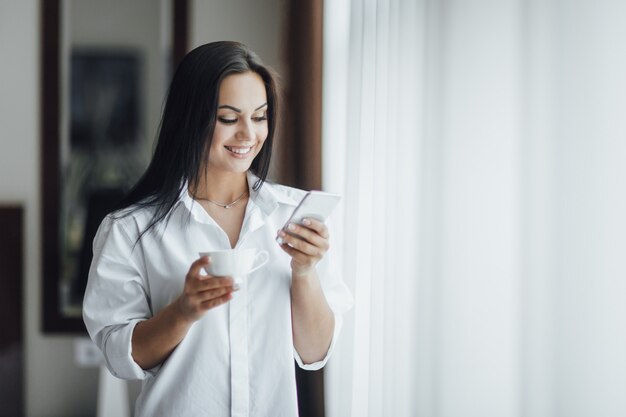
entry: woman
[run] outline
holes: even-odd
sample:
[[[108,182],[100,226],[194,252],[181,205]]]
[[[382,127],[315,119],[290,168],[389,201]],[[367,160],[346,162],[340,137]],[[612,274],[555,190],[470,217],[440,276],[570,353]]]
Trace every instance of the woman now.
[[[197,47],[184,58],[174,76],[166,102],[155,152],[147,171],[116,212],[104,219],[94,241],[94,254],[82,312],[90,336],[102,350],[109,370],[119,378],[143,380],[135,416],[297,416],[294,358],[303,369],[318,369],[325,365],[341,327],[341,314],[351,306],[350,292],[335,274],[328,250],[329,231],[323,223],[310,219],[302,225],[292,225],[288,233],[279,231],[305,192],[266,182],[271,156],[277,109],[275,80],[256,55],[243,45],[233,42],[217,42]],[[231,277],[212,277],[203,273],[210,260],[205,257],[197,259],[198,252],[232,248],[257,248],[269,251],[270,259],[266,266],[245,277],[236,290]],[[276,243],[277,233],[283,244]]]

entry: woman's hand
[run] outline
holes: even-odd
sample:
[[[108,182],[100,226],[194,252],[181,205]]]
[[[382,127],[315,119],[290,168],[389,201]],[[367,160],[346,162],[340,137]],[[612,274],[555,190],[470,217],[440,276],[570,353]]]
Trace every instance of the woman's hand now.
[[[277,235],[282,239],[281,248],[292,257],[291,263],[292,273],[294,277],[305,277],[315,270],[315,266],[322,258],[329,249],[329,235],[328,230],[325,224],[315,219],[304,219],[302,224],[291,223],[288,227],[287,231],[279,230]]]
[[[202,257],[192,264],[186,276],[183,292],[176,300],[157,313],[154,317],[140,322],[135,326],[132,337],[132,355],[135,362],[144,369],[149,369],[161,363],[166,359],[185,336],[193,322],[198,320],[210,309],[225,303],[232,298],[233,286],[233,280],[229,277],[217,277],[201,275],[200,271],[210,263],[208,257]]]
[[[215,277],[208,275],[201,275],[201,272],[210,262],[207,256],[197,259],[191,266],[186,276],[183,292],[175,302],[176,308],[179,313],[185,321],[194,322],[200,319],[206,311],[225,303],[231,299],[234,290],[233,285],[233,279],[230,277]]]

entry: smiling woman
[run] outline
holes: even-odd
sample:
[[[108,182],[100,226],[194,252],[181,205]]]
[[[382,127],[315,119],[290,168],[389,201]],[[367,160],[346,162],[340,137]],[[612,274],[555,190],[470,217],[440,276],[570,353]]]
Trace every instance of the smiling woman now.
[[[170,86],[154,156],[145,173],[122,202],[101,224],[94,242],[94,256],[83,306],[83,316],[90,335],[103,352],[109,370],[119,378],[145,380],[136,405],[136,416],[205,415],[298,415],[294,361],[305,370],[318,370],[326,364],[341,329],[342,315],[351,305],[351,296],[337,272],[328,243],[331,232],[324,223],[310,219],[291,226],[289,234],[279,230],[306,192],[298,189],[266,182],[276,125],[277,95],[273,74],[249,48],[237,42],[215,42],[195,48],[181,62]],[[233,277],[207,274],[219,262],[197,254],[234,249],[235,254],[241,249],[267,252],[267,265],[239,277],[235,287]],[[282,239],[280,245],[275,239],[278,233]]]
[[[245,170],[261,150],[268,135],[267,100],[263,79],[257,73],[248,72],[240,74],[234,74],[227,77],[221,82],[218,100],[217,122],[214,129],[205,179],[210,172],[218,175],[219,171],[228,172]],[[197,184],[201,187],[208,188],[208,184]],[[230,192],[235,194],[239,191],[235,189]],[[206,195],[207,200],[212,195]],[[194,189],[194,195],[198,195]]]

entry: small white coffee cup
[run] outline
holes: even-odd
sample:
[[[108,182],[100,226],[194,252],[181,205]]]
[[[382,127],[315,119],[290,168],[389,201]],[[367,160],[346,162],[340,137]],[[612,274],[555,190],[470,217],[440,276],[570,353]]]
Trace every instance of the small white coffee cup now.
[[[259,250],[252,248],[246,249],[231,249],[203,252],[199,252],[199,256],[208,256],[211,260],[208,266],[204,267],[207,274],[215,276],[231,276],[235,281],[235,285],[239,285],[243,276],[245,276],[255,271],[265,265],[269,259],[269,253],[265,250]]]

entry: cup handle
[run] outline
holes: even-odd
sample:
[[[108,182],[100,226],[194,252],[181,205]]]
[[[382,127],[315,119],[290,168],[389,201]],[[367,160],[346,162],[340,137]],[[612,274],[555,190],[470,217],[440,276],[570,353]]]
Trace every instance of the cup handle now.
[[[255,256],[255,263],[258,259],[262,259],[260,263],[249,271],[248,274],[253,272],[265,265],[267,263],[269,259],[269,255],[268,251],[264,250],[258,252]]]

